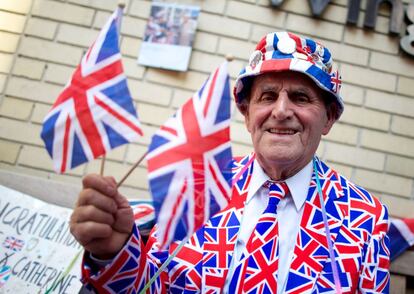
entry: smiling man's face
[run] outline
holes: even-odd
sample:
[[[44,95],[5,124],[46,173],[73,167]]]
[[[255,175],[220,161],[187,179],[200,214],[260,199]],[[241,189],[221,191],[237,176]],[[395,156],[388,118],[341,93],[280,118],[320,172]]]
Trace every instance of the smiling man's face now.
[[[268,175],[275,180],[284,179],[293,175],[303,168],[312,158],[318,146],[322,135],[327,135],[335,120],[334,115],[329,115],[322,97],[322,90],[317,87],[312,80],[303,74],[290,71],[263,74],[254,78],[250,94],[250,101],[244,114],[246,126],[251,135],[257,159]]]

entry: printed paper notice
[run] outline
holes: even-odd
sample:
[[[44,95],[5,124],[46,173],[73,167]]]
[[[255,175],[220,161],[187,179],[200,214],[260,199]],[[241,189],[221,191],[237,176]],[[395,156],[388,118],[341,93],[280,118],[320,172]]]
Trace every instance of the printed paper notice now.
[[[183,71],[187,70],[189,61],[191,54],[197,23],[197,19],[200,11],[199,7],[164,3],[153,2],[150,14],[144,35],[144,39],[141,48],[138,59],[138,63],[142,65],[172,70]]]

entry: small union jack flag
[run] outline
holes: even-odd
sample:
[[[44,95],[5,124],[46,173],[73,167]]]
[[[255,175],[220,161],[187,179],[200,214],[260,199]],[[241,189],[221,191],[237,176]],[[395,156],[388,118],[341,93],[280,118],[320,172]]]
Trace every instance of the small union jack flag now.
[[[332,74],[331,79],[332,88],[333,92],[338,93],[341,88],[342,85],[341,76],[340,76],[338,71],[334,71]]]
[[[230,164],[232,160],[229,129],[230,123],[230,87],[227,69],[226,61],[210,76],[198,92],[177,111],[155,134],[150,145],[147,159],[149,175],[150,187],[153,198],[157,221],[159,226],[158,239],[162,248],[173,240],[183,239],[186,235],[190,236],[196,230],[216,212],[228,204],[231,184],[231,168]]]
[[[127,84],[121,61],[121,55],[119,49],[119,27],[123,9],[118,8],[113,14],[102,29],[97,39],[87,52],[68,83],[43,121],[43,127],[41,135],[48,152],[53,159],[55,170],[61,173],[93,159],[120,145],[136,140],[142,133],[140,126]]]
[[[21,251],[25,243],[24,240],[21,240],[16,238],[12,236],[7,236],[4,242],[3,241],[3,246],[8,249],[13,250],[11,251],[17,252]]]

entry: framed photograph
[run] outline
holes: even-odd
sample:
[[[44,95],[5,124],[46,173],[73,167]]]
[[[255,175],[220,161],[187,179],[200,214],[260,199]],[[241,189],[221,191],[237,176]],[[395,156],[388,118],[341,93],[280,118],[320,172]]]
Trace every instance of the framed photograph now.
[[[142,65],[179,71],[187,71],[197,24],[197,19],[200,11],[200,7],[167,3],[153,2],[151,8],[150,16],[145,30],[144,37],[139,54],[138,63]]]

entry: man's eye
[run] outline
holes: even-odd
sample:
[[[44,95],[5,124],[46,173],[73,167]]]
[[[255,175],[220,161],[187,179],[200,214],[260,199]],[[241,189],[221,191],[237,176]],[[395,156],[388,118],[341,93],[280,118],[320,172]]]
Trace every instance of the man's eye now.
[[[269,94],[265,94],[261,96],[259,100],[263,102],[269,101],[273,101],[274,99],[274,95]]]
[[[293,100],[298,103],[308,103],[310,100],[309,96],[307,94],[303,93],[295,93],[291,96],[293,96]]]

